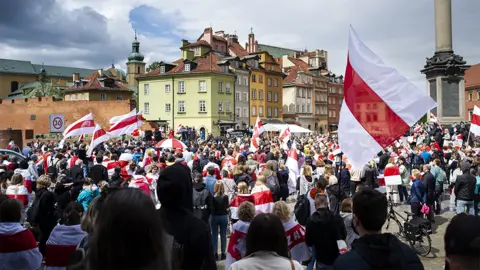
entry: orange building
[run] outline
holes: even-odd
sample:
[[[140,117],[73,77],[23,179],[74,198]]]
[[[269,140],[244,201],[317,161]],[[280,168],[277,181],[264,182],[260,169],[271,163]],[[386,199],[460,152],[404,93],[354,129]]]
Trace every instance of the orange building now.
[[[471,117],[473,113],[474,106],[480,107],[480,64],[476,64],[471,66],[465,73],[465,116],[467,121],[471,121]]]

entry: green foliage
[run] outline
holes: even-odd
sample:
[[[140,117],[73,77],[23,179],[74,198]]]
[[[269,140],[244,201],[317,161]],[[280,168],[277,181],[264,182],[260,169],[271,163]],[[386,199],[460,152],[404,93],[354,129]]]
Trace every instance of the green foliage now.
[[[160,62],[156,61],[155,61],[149,65],[146,69],[147,72],[149,72],[153,70],[158,69],[160,66]]]

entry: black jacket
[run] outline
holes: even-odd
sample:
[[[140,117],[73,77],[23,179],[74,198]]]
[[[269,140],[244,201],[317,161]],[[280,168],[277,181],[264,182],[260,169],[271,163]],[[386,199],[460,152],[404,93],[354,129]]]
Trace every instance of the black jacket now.
[[[351,250],[337,259],[333,265],[335,270],[348,270],[352,269],[359,270],[371,270],[375,269],[390,270],[422,270],[424,269],[423,265],[414,250],[405,244],[399,241],[396,237],[388,233],[375,235],[366,235],[354,241]]]
[[[369,165],[365,165],[363,172],[364,174],[361,180],[364,185],[371,188],[377,188],[378,186],[377,169],[375,168],[370,167]]]
[[[306,231],[305,240],[308,246],[314,246],[316,250],[316,260],[327,265],[332,265],[339,255],[337,240],[345,240],[347,235],[343,220],[340,216],[335,214],[327,208],[319,208],[308,220],[306,226]]]
[[[229,207],[229,203],[228,196],[226,195],[220,195],[222,196],[217,196],[213,197],[213,202],[212,207],[213,205],[212,214],[212,215],[217,216],[223,215],[227,215],[228,214],[227,210]]]
[[[435,178],[431,172],[429,171],[423,175],[422,182],[425,187],[426,199],[426,203],[428,204],[432,204],[435,200],[435,194],[434,196],[435,188]]]
[[[38,200],[39,205],[38,210],[38,225],[42,228],[50,228],[48,227],[54,228],[57,223],[57,213],[55,207],[56,200],[53,192],[50,191],[45,188],[37,189],[35,196],[36,196],[35,200]]]
[[[209,226],[205,222],[193,216],[193,187],[190,170],[185,166],[181,164],[174,164],[162,171],[157,182],[157,194],[162,206],[159,210],[159,214],[164,225],[167,236],[167,243],[164,244],[171,247],[172,269],[217,269],[216,263],[213,254],[212,240]]]
[[[101,165],[102,164],[97,164],[92,167],[88,175],[93,181],[96,184],[103,180],[108,181],[108,172],[105,166]]]
[[[57,201],[57,218],[62,220],[61,221],[62,225],[63,223],[63,218],[64,210],[66,207],[70,202],[72,200],[70,190],[62,184],[58,182],[54,192],[56,201]]]
[[[345,197],[345,194],[343,190],[341,190],[339,184],[334,184],[334,185],[327,187],[327,193],[330,204],[330,209],[333,213],[338,214],[339,214],[340,207],[339,207],[341,202],[342,202]]]
[[[459,175],[456,180],[454,192],[455,192],[456,198],[458,200],[468,201],[472,201],[474,198],[474,192],[476,184],[476,178],[468,172],[464,172],[463,175]]]
[[[73,165],[68,171],[68,174],[67,174],[73,181],[77,181],[82,179],[84,177],[84,173],[83,168],[77,165]]]

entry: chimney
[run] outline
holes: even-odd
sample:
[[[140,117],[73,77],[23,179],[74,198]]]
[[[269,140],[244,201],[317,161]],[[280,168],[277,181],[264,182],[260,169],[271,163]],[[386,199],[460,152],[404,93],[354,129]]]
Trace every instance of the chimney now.
[[[100,77],[103,77],[104,76],[104,72],[103,69],[98,69],[98,73]]]
[[[204,29],[204,35],[203,40],[204,40],[211,45],[212,45],[213,41],[213,31],[211,27]]]
[[[80,77],[79,79],[79,73],[73,73],[73,79],[72,77],[73,82],[78,81],[79,81]]]

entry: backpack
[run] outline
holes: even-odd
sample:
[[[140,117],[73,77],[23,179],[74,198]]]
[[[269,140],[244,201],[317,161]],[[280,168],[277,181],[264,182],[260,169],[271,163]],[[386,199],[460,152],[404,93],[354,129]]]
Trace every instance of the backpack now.
[[[42,196],[36,200],[34,200],[34,201],[30,207],[28,209],[26,213],[27,215],[27,221],[31,224],[38,224],[40,215],[39,214],[40,201]]]
[[[310,217],[310,203],[308,199],[307,195],[302,195],[298,196],[297,201],[294,208],[294,213],[298,223],[303,226],[305,226],[309,217]]]
[[[279,195],[280,191],[280,186],[275,176],[272,171],[272,173],[268,176],[266,178],[266,185],[270,190],[272,194],[276,196]]]
[[[58,173],[57,168],[56,166],[60,160],[56,160],[58,161],[52,164],[54,165],[49,166],[47,169],[47,173],[50,177],[52,180],[57,178]],[[51,160],[53,161],[53,157]]]
[[[194,187],[193,192],[193,212],[194,216],[200,219],[207,221],[208,219],[208,207],[206,201],[208,196],[210,195],[208,190],[206,189],[203,190],[199,192]]]

